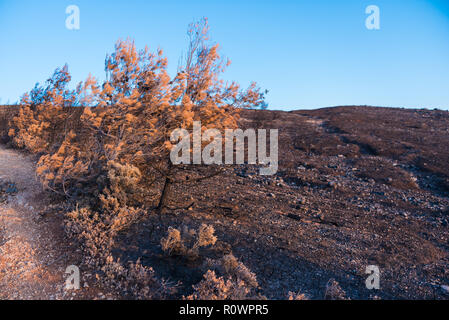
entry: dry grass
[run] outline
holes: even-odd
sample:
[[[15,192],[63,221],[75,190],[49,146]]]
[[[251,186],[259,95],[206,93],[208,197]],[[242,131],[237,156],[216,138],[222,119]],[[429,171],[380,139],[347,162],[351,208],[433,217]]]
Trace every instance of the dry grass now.
[[[231,254],[223,256],[220,260],[208,260],[206,265],[210,269],[203,275],[204,279],[194,286],[194,292],[186,299],[193,300],[233,300],[256,299],[264,299],[265,297],[256,294],[259,285],[255,274],[250,271],[244,264],[239,261]],[[217,276],[217,271],[221,276]]]
[[[214,235],[214,228],[203,223],[198,230],[189,229],[188,227],[184,227],[182,234],[179,230],[170,227],[168,230],[168,234],[166,238],[161,239],[161,246],[163,251],[171,255],[179,255],[184,256],[190,259],[196,259],[199,255],[199,249],[202,247],[212,246],[216,243],[217,239]]]

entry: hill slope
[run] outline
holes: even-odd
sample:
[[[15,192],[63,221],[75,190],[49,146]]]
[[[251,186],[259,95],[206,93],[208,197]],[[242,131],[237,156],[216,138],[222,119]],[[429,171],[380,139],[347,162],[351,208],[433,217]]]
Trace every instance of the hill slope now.
[[[363,107],[340,107],[317,110],[285,112],[275,111],[246,111],[240,125],[247,128],[279,128],[279,171],[274,177],[259,177],[257,168],[249,166],[230,168],[224,176],[206,182],[188,191],[178,190],[179,198],[192,196],[196,201],[193,213],[183,214],[183,224],[196,224],[205,220],[220,230],[218,238],[229,244],[235,254],[258,275],[264,294],[271,298],[284,298],[289,291],[301,291],[313,298],[323,298],[324,289],[330,278],[335,278],[350,298],[366,298],[377,296],[384,298],[440,298],[448,297],[440,285],[449,283],[449,230],[448,226],[449,214],[449,113],[444,111],[411,110]],[[365,288],[365,270],[367,265],[379,265],[381,272],[381,291],[370,291]]]
[[[183,282],[176,298],[189,294],[204,272],[201,268],[201,261],[195,263],[176,257],[163,256],[160,246],[160,239],[165,236],[169,226],[197,228],[202,222],[214,225],[219,242],[204,255],[212,257],[232,252],[257,275],[261,294],[274,299],[284,299],[290,291],[301,292],[314,299],[323,299],[326,285],[332,277],[338,282],[348,297],[354,299],[378,297],[388,299],[407,298],[444,299],[449,297],[442,285],[449,285],[449,166],[449,113],[444,111],[412,110],[364,107],[338,107],[317,110],[284,112],[278,111],[245,111],[240,123],[242,128],[279,129],[279,170],[275,176],[259,176],[257,166],[244,165],[227,167],[224,174],[187,187],[179,186],[175,191],[175,198],[181,203],[194,202],[190,208],[174,210],[162,216],[150,216],[147,221],[131,228],[121,239],[123,244],[117,254],[122,256],[122,261],[141,259],[142,263],[152,266],[160,277]],[[365,270],[368,265],[378,265],[381,272],[381,290],[369,291],[365,286]],[[0,167],[6,164],[0,158]]]

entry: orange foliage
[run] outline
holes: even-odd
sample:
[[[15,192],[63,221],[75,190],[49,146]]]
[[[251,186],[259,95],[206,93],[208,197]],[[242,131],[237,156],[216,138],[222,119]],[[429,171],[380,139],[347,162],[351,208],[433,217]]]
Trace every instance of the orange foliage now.
[[[31,92],[23,95],[21,111],[10,123],[9,135],[15,146],[41,155],[37,167],[37,174],[45,188],[64,195],[86,205],[68,214],[67,230],[82,241],[89,256],[106,267],[106,273],[124,274],[123,268],[109,257],[117,233],[139,219],[144,213],[145,207],[161,210],[169,204],[171,184],[177,182],[183,167],[172,165],[170,161],[170,136],[174,129],[183,128],[192,131],[194,121],[201,121],[204,128],[214,128],[222,131],[226,128],[236,128],[239,108],[265,107],[264,96],[254,82],[247,90],[241,90],[237,82],[227,83],[219,77],[229,64],[220,57],[218,45],[209,43],[207,18],[189,27],[189,45],[186,57],[175,76],[171,78],[167,71],[167,60],[160,49],[153,53],[147,48],[138,51],[132,40],[118,41],[113,54],[107,56],[105,64],[106,79],[101,85],[91,75],[73,90],[68,88],[71,77],[66,66],[56,70],[43,86],[37,85]],[[210,235],[205,243],[194,244],[190,251],[195,252],[198,247],[214,242],[213,231],[205,227],[199,231],[199,239]],[[152,279],[151,272],[147,270],[148,278]]]
[[[37,172],[44,186],[50,189],[70,196],[81,193],[92,193],[107,186],[109,182],[104,178],[98,186],[98,179],[105,176],[105,167],[111,161],[136,167],[142,174],[141,186],[160,185],[159,200],[155,201],[159,209],[168,205],[171,184],[176,182],[183,167],[171,165],[169,156],[171,148],[170,135],[173,130],[183,128],[192,131],[193,121],[201,121],[203,127],[221,130],[236,127],[239,108],[265,107],[264,96],[254,83],[246,90],[242,90],[235,82],[228,84],[219,77],[229,64],[220,57],[217,46],[209,43],[207,18],[198,23],[190,25],[188,33],[190,41],[186,57],[174,78],[169,77],[167,70],[167,61],[161,49],[152,54],[147,47],[139,52],[131,40],[117,42],[114,53],[106,58],[105,68],[108,78],[101,86],[90,76],[74,90],[66,89],[71,78],[66,67],[57,70],[44,87],[38,86],[23,98],[23,106],[19,115],[13,119],[10,134],[16,146],[44,154],[39,162]],[[79,125],[73,129],[72,106],[82,106],[83,110]]]

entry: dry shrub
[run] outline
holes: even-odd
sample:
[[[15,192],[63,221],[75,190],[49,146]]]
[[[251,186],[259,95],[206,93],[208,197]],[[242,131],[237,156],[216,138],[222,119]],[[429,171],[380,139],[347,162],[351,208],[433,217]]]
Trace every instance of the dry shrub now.
[[[106,58],[107,80],[100,86],[92,76],[72,91],[67,89],[70,78],[67,68],[59,69],[47,82],[47,87],[37,87],[24,97],[20,114],[12,121],[10,133],[15,145],[35,153],[43,153],[38,166],[38,175],[46,188],[70,197],[92,194],[98,189],[98,179],[102,180],[110,161],[137,168],[141,174],[140,184],[141,190],[152,190],[152,196],[139,197],[142,205],[155,206],[160,210],[169,204],[172,184],[180,182],[183,171],[193,169],[171,164],[170,153],[172,148],[171,133],[176,129],[184,129],[192,135],[193,121],[200,121],[204,129],[214,128],[220,131],[237,126],[238,114],[241,108],[265,107],[264,95],[253,82],[247,90],[241,90],[239,84],[223,82],[219,77],[229,64],[221,58],[218,52],[218,45],[209,43],[207,19],[191,26],[189,30],[190,42],[186,57],[175,77],[171,78],[167,71],[167,61],[161,50],[151,54],[148,48],[138,51],[131,40],[117,41],[115,52]],[[84,107],[81,114],[72,118],[66,110],[75,105],[86,106],[95,104],[96,108]],[[76,121],[76,126],[69,125]]]
[[[32,152],[42,152],[48,149],[50,145],[49,141],[45,139],[47,135],[45,132],[50,125],[49,123],[41,123],[41,119],[35,119],[34,112],[29,106],[25,105],[19,110],[19,115],[12,119],[13,127],[9,129],[8,135],[12,138],[12,142],[16,147],[26,149]]]
[[[214,271],[208,270],[204,276],[204,279],[194,287],[194,293],[186,298],[189,300],[242,300],[249,299],[248,294],[250,293],[251,289],[247,287],[244,281],[234,281],[230,279],[224,280],[224,277],[217,277]]]
[[[228,254],[217,260],[213,260],[209,259],[206,263],[208,267],[217,271],[221,274],[226,275],[230,277],[235,280],[243,280],[246,285],[252,288],[258,288],[257,276],[253,273],[241,262],[232,254]]]
[[[178,254],[182,254],[187,251],[186,250],[181,236],[181,232],[177,229],[170,227],[169,226],[167,238],[161,238],[161,246],[163,251],[171,255]]]
[[[76,191],[81,192],[86,185],[99,176],[99,170],[95,170],[96,160],[95,153],[87,152],[83,152],[78,144],[74,143],[76,136],[71,130],[66,136],[60,147],[52,154],[46,154],[41,157],[38,162],[36,172],[44,188],[66,195],[74,195]],[[88,188],[85,192],[91,191]]]
[[[115,201],[104,197],[105,206],[109,206],[101,215],[97,212],[93,212],[87,208],[77,209],[67,215],[66,229],[70,236],[78,238],[83,245],[84,252],[86,253],[85,259],[85,263],[101,273],[96,275],[98,280],[122,294],[139,299],[162,299],[175,292],[177,285],[156,278],[153,268],[142,265],[139,259],[136,263],[125,265],[118,259],[114,258],[112,251],[115,245],[115,240],[118,233],[126,228],[137,215],[141,214],[138,209],[121,207],[117,208],[110,203]]]
[[[199,249],[202,247],[207,247],[216,243],[217,239],[214,235],[215,231],[213,227],[205,224],[202,224],[197,231],[184,227],[182,235],[179,230],[171,227],[168,230],[168,234],[166,238],[161,239],[161,246],[163,251],[171,255],[179,255],[184,256],[190,259],[196,259],[199,255]]]
[[[93,212],[87,208],[77,209],[67,214],[66,230],[68,234],[77,238],[80,239],[83,245],[85,253],[89,254],[85,258],[92,259],[93,263],[107,257],[114,244],[114,238],[110,236],[109,224],[104,217],[97,212]]]
[[[264,297],[256,294],[256,289],[259,287],[256,275],[249,270],[244,264],[239,261],[231,254],[229,254],[217,260],[207,259],[206,266],[214,270],[209,270],[204,274],[204,278],[201,282],[194,286],[194,293],[186,298],[190,300],[233,300],[256,299],[264,299]],[[221,276],[217,277],[216,272],[218,272]]]
[[[132,224],[144,217],[145,213],[144,209],[128,206],[129,200],[127,195],[135,193],[135,187],[136,183],[140,178],[140,174],[139,170],[129,165],[123,165],[113,162],[108,162],[108,169],[107,178],[110,182],[108,188],[105,188],[103,193],[99,195],[99,206],[98,211],[94,211],[89,208],[85,208],[77,209],[67,214],[67,229],[69,233],[74,235],[81,239],[91,257],[99,257],[104,260],[111,250],[114,245],[114,239],[120,232],[126,229]]]
[[[101,272],[98,278],[101,282],[117,290],[121,293],[140,299],[163,298],[167,295],[172,294],[177,286],[157,279],[152,268],[142,265],[139,260],[135,264],[125,265],[118,259],[114,258],[112,252],[116,244],[117,235],[145,216],[145,210],[125,205],[129,202],[128,194],[135,192],[135,184],[140,178],[140,172],[132,166],[109,162],[108,178],[110,187],[105,189],[103,194],[99,195],[100,208],[96,211],[86,207],[81,209],[77,208],[66,215],[66,229],[67,233],[81,242],[85,253],[85,263],[91,267]]]
[[[8,135],[9,128],[9,124],[13,117],[18,113],[19,109],[19,107],[15,105],[10,105],[8,106],[0,106],[0,143],[8,143],[10,139]]]
[[[167,73],[167,61],[161,49],[152,54],[148,48],[138,51],[131,40],[117,42],[114,53],[108,56],[105,65],[107,80],[100,84],[90,76],[73,90],[67,89],[71,78],[67,66],[57,70],[44,86],[37,85],[31,92],[24,95],[19,113],[10,123],[9,135],[16,147],[41,155],[37,168],[37,175],[45,188],[65,196],[78,206],[67,215],[67,232],[82,241],[91,265],[102,267],[109,280],[115,274],[122,278],[138,278],[145,273],[151,278],[151,270],[143,271],[142,267],[135,267],[133,271],[110,257],[117,234],[139,220],[150,208],[160,212],[169,205],[173,183],[179,183],[186,166],[176,166],[171,163],[170,152],[173,146],[170,141],[171,133],[176,129],[185,129],[192,136],[193,121],[201,121],[204,129],[214,128],[220,131],[237,126],[238,114],[241,108],[266,107],[263,94],[254,82],[245,90],[241,90],[239,84],[226,82],[219,77],[229,64],[219,56],[218,45],[209,43],[207,18],[189,27],[189,46],[186,57],[173,78]],[[213,227],[203,226],[197,231],[187,230],[183,239],[173,231],[163,244],[170,253],[178,252],[190,256],[197,256],[199,248],[215,243]],[[189,183],[200,180],[191,179]]]
[[[130,164],[123,164],[113,161],[109,161],[107,165],[108,171],[107,175],[108,179],[107,187],[104,192],[109,197],[113,197],[117,199],[118,204],[125,206],[134,205],[138,205],[142,202],[141,197],[146,194],[140,183],[142,179],[142,174],[138,168]]]
[[[326,287],[324,299],[329,300],[347,300],[345,291],[341,288],[338,282],[334,279],[330,279],[326,285]]]
[[[308,300],[307,296],[304,294],[292,292],[289,292],[288,295],[288,300],[292,301],[295,300]]]
[[[256,295],[256,291],[259,286],[256,275],[252,272],[232,254],[228,254],[218,259],[212,259],[206,258],[203,268],[208,269],[204,275],[204,279],[199,283],[195,285],[193,294],[186,298],[190,300],[234,300],[264,298]],[[214,228],[203,223],[197,231],[184,227],[182,232],[174,228],[169,227],[167,236],[161,240],[161,246],[163,251],[171,255],[180,255],[191,259],[195,259],[199,258],[199,248],[214,245],[217,240],[214,234]]]
[[[77,112],[72,107],[85,103],[92,103],[92,97],[98,93],[98,87],[94,79],[89,76],[85,82],[79,84],[75,90],[71,90],[67,87],[71,80],[67,65],[62,68],[56,69],[52,77],[49,78],[43,86],[36,84],[35,88],[29,93],[24,94],[21,100],[21,106],[18,115],[11,120],[8,134],[12,139],[13,144],[19,148],[25,149],[33,153],[46,153],[54,151],[55,148],[59,147],[67,132],[69,122],[73,120],[72,115]]]
[[[136,299],[146,300],[153,299],[163,299],[176,292],[177,284],[158,279],[154,274],[154,270],[150,267],[144,266],[138,259],[136,263],[131,263],[127,266],[124,266],[120,261],[115,259],[110,255],[101,266],[101,270],[103,273],[103,277],[97,276],[97,278],[105,284],[116,289],[121,293]]]

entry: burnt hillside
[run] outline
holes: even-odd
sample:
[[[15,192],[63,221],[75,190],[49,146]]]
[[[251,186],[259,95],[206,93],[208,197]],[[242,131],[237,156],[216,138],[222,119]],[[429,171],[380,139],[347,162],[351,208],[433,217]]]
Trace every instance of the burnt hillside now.
[[[153,253],[147,255],[146,262],[164,275],[184,282],[183,292],[189,294],[192,285],[200,280],[202,273],[187,262],[160,259],[159,239],[164,236],[168,226],[179,227],[186,226],[197,227],[202,223],[214,225],[219,241],[210,256],[232,252],[257,275],[262,294],[270,298],[281,299],[286,297],[289,291],[301,292],[313,299],[322,299],[329,279],[335,279],[351,299],[381,298],[386,299],[409,298],[449,298],[442,286],[449,282],[449,203],[448,172],[449,113],[444,111],[410,110],[363,107],[339,107],[309,111],[245,111],[241,120],[241,128],[279,128],[279,170],[275,176],[259,176],[257,166],[230,166],[223,175],[187,188],[178,187],[176,198],[182,204],[194,199],[194,205],[187,210],[177,210],[161,218],[150,219],[148,226],[156,222],[161,226],[150,233],[142,228],[135,228],[124,240],[131,241],[134,248]],[[381,290],[371,292],[365,288],[365,268],[369,265],[378,265],[381,271]]]
[[[260,294],[272,299],[285,299],[289,291],[303,293],[311,299],[323,299],[326,286],[332,278],[337,281],[347,297],[353,299],[381,298],[386,299],[448,299],[449,295],[445,288],[449,283],[449,147],[449,112],[349,106],[314,110],[285,112],[277,111],[244,111],[240,123],[241,128],[279,129],[279,170],[275,176],[260,176],[258,167],[249,165],[227,166],[223,174],[188,186],[178,185],[174,190],[174,198],[179,204],[192,203],[188,207],[170,210],[164,216],[152,215],[120,235],[120,246],[113,252],[124,261],[136,261],[139,257],[143,264],[153,267],[157,275],[175,282],[182,282],[174,298],[186,296],[192,292],[192,286],[201,280],[207,258],[216,258],[231,252],[257,275]],[[159,241],[166,236],[168,227],[197,229],[203,222],[212,226],[216,229],[217,243],[201,252],[201,258],[195,261],[164,255]],[[372,291],[365,288],[365,270],[368,265],[377,265],[381,272],[381,289]]]

